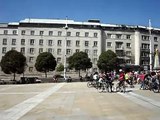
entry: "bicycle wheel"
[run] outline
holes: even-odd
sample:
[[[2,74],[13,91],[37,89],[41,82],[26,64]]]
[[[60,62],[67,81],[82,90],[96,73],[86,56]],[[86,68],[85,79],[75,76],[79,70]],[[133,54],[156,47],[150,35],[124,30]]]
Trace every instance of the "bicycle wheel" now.
[[[126,91],[126,86],[124,84],[122,88],[123,88],[123,93],[127,92]]]
[[[90,82],[87,82],[87,87],[91,88],[92,86],[92,82],[88,81]]]
[[[105,87],[103,83],[100,83],[100,84],[97,89],[99,93],[100,91],[100,93],[103,92],[105,89]]]
[[[116,86],[116,92],[120,92],[121,91],[121,87],[120,86]]]

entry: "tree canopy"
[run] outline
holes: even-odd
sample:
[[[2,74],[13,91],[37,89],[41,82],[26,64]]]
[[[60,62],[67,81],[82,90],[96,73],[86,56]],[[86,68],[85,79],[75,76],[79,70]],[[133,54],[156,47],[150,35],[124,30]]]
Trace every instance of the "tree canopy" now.
[[[54,71],[57,64],[57,63],[54,56],[50,53],[48,52],[42,52],[44,53],[40,53],[37,57],[35,65],[36,70],[40,72],[44,72],[46,77],[47,77],[47,72],[52,71]]]
[[[73,55],[68,58],[69,67],[70,69],[74,68],[75,70],[79,70],[79,77],[80,75],[80,70],[85,70],[92,67],[92,63],[90,59],[89,57],[88,59],[88,54],[84,52],[80,51],[82,52],[77,52],[73,54]]]
[[[56,71],[60,72],[64,70],[64,66],[61,62],[56,68]]]
[[[97,65],[99,69],[106,72],[109,71],[114,70],[116,68],[117,60],[117,56],[113,51],[109,50],[108,51],[102,52],[100,56],[99,55],[99,60],[97,61]]]
[[[9,51],[2,57],[1,62],[0,64],[3,72],[7,74],[11,74],[14,73],[14,81],[15,79],[15,75],[16,73],[19,74],[23,73],[25,70],[26,62],[26,58],[22,53],[15,50],[11,50]]]

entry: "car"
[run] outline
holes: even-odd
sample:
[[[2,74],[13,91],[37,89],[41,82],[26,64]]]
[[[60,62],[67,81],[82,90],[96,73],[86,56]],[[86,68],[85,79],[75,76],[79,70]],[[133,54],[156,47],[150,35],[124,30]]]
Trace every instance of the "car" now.
[[[37,83],[41,83],[43,81],[41,80],[37,77],[35,77],[35,82]]]

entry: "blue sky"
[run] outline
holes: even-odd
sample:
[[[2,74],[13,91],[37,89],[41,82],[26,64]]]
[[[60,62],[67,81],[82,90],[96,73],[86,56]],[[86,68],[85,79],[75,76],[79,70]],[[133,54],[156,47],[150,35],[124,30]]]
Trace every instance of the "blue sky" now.
[[[160,29],[160,0],[0,0],[0,23],[7,22],[17,22],[23,19],[28,18],[54,18],[65,19],[66,15],[70,19],[72,19],[76,21],[86,21],[89,19],[100,19],[102,23],[118,24],[135,25],[141,25],[148,26],[148,20],[151,19],[152,25],[154,27],[159,27]]]

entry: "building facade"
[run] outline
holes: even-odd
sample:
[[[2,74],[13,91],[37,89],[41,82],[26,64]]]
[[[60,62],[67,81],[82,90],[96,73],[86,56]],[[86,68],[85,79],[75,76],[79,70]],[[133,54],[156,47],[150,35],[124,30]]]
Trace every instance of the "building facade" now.
[[[37,57],[39,53],[46,52],[51,52],[56,59],[57,63],[64,63],[64,55],[66,49],[66,58],[72,55],[76,52],[83,51],[87,53],[93,64],[93,69],[91,69],[95,71],[98,69],[96,64],[100,54],[105,51],[110,49],[116,53],[119,59],[120,63],[135,64],[149,67],[150,44],[150,40],[152,40],[152,52],[153,54],[155,49],[160,49],[160,29],[156,28],[152,28],[151,34],[150,36],[148,27],[140,26],[115,25],[109,24],[103,24],[98,20],[90,20],[86,22],[78,22],[71,20],[42,19],[24,19],[17,23],[0,24],[0,60],[4,56],[7,51],[14,49],[18,51],[23,53],[26,57],[28,66],[26,72],[29,73],[36,73],[34,66]],[[69,29],[63,29],[67,23]]]

